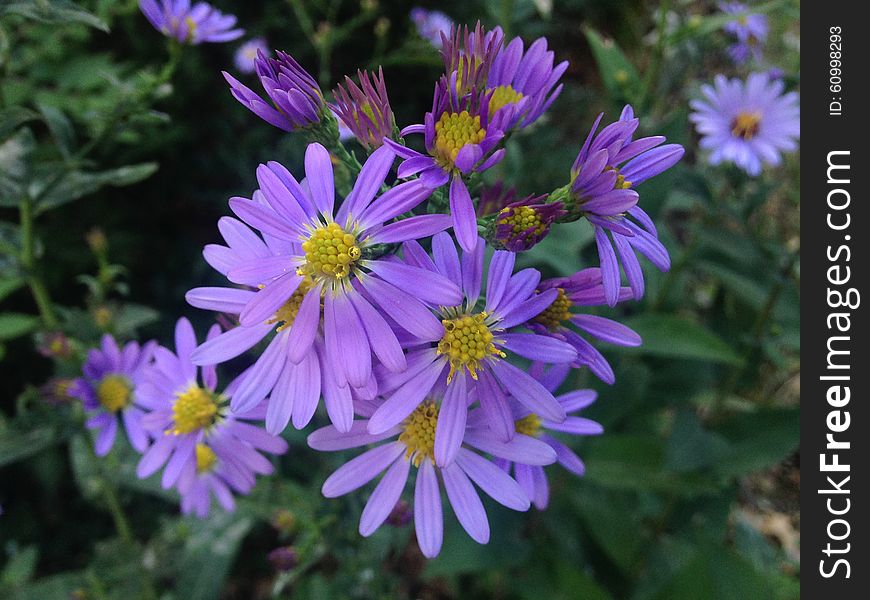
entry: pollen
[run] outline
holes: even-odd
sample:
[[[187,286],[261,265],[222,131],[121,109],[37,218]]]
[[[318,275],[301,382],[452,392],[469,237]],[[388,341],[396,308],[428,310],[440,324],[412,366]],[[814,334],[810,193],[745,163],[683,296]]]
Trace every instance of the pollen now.
[[[113,374],[105,376],[99,383],[96,390],[97,398],[102,406],[110,412],[115,413],[127,407],[130,403],[132,399],[132,387],[128,378],[122,375]]]
[[[313,283],[310,278],[306,278],[301,283],[288,300],[276,311],[274,315],[267,323],[282,323],[275,329],[279,332],[293,325],[297,316],[301,305],[307,293],[313,287]]]
[[[448,357],[450,364],[450,371],[448,375],[448,384],[458,370],[467,369],[473,379],[477,380],[477,371],[480,367],[483,360],[490,356],[498,356],[504,358],[505,354],[497,349],[493,343],[493,335],[486,323],[487,313],[483,312],[471,315],[464,315],[451,319],[442,320],[445,332],[437,347],[437,353]]]
[[[510,84],[506,86],[499,86],[493,89],[489,104],[488,113],[491,118],[499,109],[510,104],[518,103],[524,96],[521,92],[515,90]]]
[[[515,422],[515,430],[517,433],[529,436],[535,436],[539,433],[541,426],[541,420],[539,416],[534,413],[530,413],[530,414],[516,421]]]
[[[538,315],[533,321],[545,325],[549,331],[557,331],[563,323],[572,317],[570,310],[573,304],[570,299],[562,288],[557,288],[558,292],[557,297],[550,306]]]
[[[437,164],[446,170],[453,170],[455,166],[455,161],[460,149],[469,144],[477,144],[483,141],[486,135],[486,131],[481,125],[479,116],[472,117],[466,110],[459,113],[443,113],[440,119],[435,124],[435,146],[433,153]]]
[[[184,21],[186,27],[188,31],[188,38],[193,38],[194,35],[197,29],[197,23],[191,16],[187,16]]]
[[[209,446],[203,443],[197,443],[195,448],[196,464],[196,471],[200,474],[211,471],[214,467],[217,461],[217,455]]]
[[[758,133],[762,116],[760,112],[751,112],[745,111],[738,114],[731,123],[731,131],[733,136],[742,138],[746,141],[752,140]]]
[[[173,406],[173,428],[167,432],[177,435],[185,434],[201,430],[211,426],[215,422],[218,412],[218,404],[214,394],[196,385],[193,385],[185,391],[179,394]]]
[[[354,265],[361,255],[361,251],[355,236],[349,233],[336,223],[331,223],[320,226],[313,230],[309,238],[302,245],[306,258],[306,263],[300,271],[315,278],[324,277],[334,280],[340,280],[349,276]]]
[[[434,451],[435,435],[439,410],[433,401],[425,401],[419,405],[403,423],[404,429],[398,438],[406,447],[406,458],[418,467],[424,458],[434,459]]]
[[[547,229],[547,225],[543,223],[539,214],[535,209],[527,206],[520,206],[518,207],[501,209],[498,219],[499,223],[510,225],[513,236],[519,236],[527,233],[527,241],[532,242],[534,237],[542,235]]]

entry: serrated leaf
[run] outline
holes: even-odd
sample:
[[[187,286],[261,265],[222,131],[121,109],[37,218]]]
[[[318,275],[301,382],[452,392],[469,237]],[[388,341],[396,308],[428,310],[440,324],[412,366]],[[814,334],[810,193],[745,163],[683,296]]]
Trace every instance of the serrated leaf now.
[[[49,190],[42,195],[42,190],[37,186],[32,193],[35,197],[40,197],[35,213],[39,214],[68,203],[93,193],[107,185],[118,187],[134,184],[148,177],[157,170],[157,163],[150,162],[97,172],[89,172],[74,171],[67,174]]]
[[[66,115],[59,109],[53,106],[39,102],[37,106],[56,143],[58,149],[63,157],[69,158],[76,144],[75,132],[72,124]]]
[[[19,313],[2,313],[0,316],[0,340],[7,340],[19,337],[35,330],[38,326],[40,321],[38,317],[31,315]]]
[[[636,69],[616,43],[612,39],[603,37],[590,27],[583,30],[597,64],[602,81],[610,97],[616,99],[622,99],[631,103],[636,101],[639,96],[641,88],[640,78]]]
[[[19,0],[0,4],[0,16],[7,14],[13,14],[45,23],[56,24],[81,23],[105,32],[109,31],[108,25],[99,18],[69,0]]]
[[[717,335],[701,325],[682,317],[670,315],[645,314],[624,320],[623,323],[637,332],[643,338],[643,344],[635,348],[625,348],[621,351],[673,358],[707,361],[735,365],[740,364],[741,359],[729,345]]]
[[[36,119],[40,116],[37,113],[29,109],[19,106],[11,106],[0,111],[0,140],[4,140],[21,125],[26,122]]]

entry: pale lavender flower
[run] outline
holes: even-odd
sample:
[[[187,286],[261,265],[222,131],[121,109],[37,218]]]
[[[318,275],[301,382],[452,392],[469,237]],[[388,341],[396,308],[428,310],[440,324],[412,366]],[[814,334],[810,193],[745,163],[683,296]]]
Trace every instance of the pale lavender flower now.
[[[223,71],[224,77],[230,86],[232,95],[252,112],[267,122],[285,131],[293,131],[310,127],[320,123],[326,109],[322,93],[315,79],[307,72],[288,53],[276,51],[277,58],[268,57],[260,50],[255,61],[255,70],[266,93],[272,104],[267,103],[261,97],[228,73]]]
[[[248,40],[238,48],[234,56],[234,64],[239,71],[246,74],[250,74],[256,72],[256,60],[260,53],[265,53],[269,51],[266,40],[261,37]]]
[[[562,423],[556,423],[543,419],[516,403],[512,404],[517,432],[544,442],[555,451],[558,463],[574,475],[581,476],[585,473],[585,465],[576,453],[553,435],[567,434],[577,436],[601,435],[604,427],[592,420],[571,414],[586,408],[596,400],[597,393],[590,389],[578,389],[555,397],[569,415]],[[533,504],[539,510],[547,509],[549,501],[549,486],[543,465],[527,464],[522,458],[515,460],[497,458],[493,461],[509,474],[513,471],[513,475]],[[529,373],[554,394],[570,372],[567,365],[554,365],[548,370],[542,363],[534,363],[530,368]],[[481,412],[470,414],[469,419],[471,423],[482,422],[485,417]]]
[[[141,403],[148,413],[142,417],[142,426],[155,439],[137,465],[137,475],[143,479],[163,468],[161,484],[166,489],[176,486],[182,498],[182,512],[204,517],[208,515],[212,494],[226,511],[234,508],[233,493],[248,494],[252,488],[257,474],[272,474],[273,466],[261,453],[283,454],[287,448],[285,441],[246,421],[264,419],[264,405],[257,406],[243,414],[234,411],[229,404],[230,398],[249,372],[244,373],[221,392],[217,390],[217,374],[214,366],[199,368],[190,361],[191,354],[198,343],[189,320],[182,318],[177,323],[175,331],[175,352],[160,346],[154,352],[154,364],[144,371],[138,391]],[[207,339],[213,339],[221,333],[216,324],[209,331]]]
[[[489,542],[490,530],[486,513],[474,484],[497,502],[514,510],[527,511],[531,503],[516,481],[480,453],[485,453],[507,460],[523,460],[535,465],[552,464],[556,459],[556,452],[544,442],[519,433],[508,441],[499,440],[483,423],[461,427],[458,432],[459,440],[455,458],[449,465],[436,466],[436,435],[440,422],[456,409],[456,401],[465,402],[455,387],[446,386],[443,376],[438,384],[427,388],[426,399],[401,421],[378,434],[369,433],[369,420],[356,420],[348,432],[342,432],[329,425],[310,434],[308,442],[312,448],[322,451],[335,451],[375,445],[337,469],[323,484],[322,493],[329,498],[345,495],[369,483],[381,473],[385,472],[369,498],[361,515],[359,529],[361,535],[370,536],[390,517],[406,486],[412,466],[417,468],[413,501],[413,514],[418,545],[426,557],[433,558],[440,552],[443,536],[442,484],[457,519],[472,539],[482,544]],[[358,404],[357,413],[369,418],[377,406],[376,402],[364,402]]]
[[[555,289],[558,295],[549,306],[525,325],[541,335],[548,335],[571,344],[577,350],[577,359],[571,366],[576,367],[587,366],[595,375],[608,384],[614,383],[615,378],[613,370],[601,352],[580,335],[578,331],[605,342],[621,346],[636,347],[642,343],[641,337],[629,328],[615,321],[599,316],[573,312],[577,307],[600,306],[607,302],[600,268],[586,268],[569,277],[562,277],[543,280],[538,287],[539,293]],[[632,295],[632,290],[626,286],[619,289],[619,301],[628,300]]]
[[[244,33],[244,29],[234,28],[237,20],[235,16],[222,13],[211,5],[204,2],[198,2],[192,5],[190,0],[139,0],[139,6],[141,11],[156,29],[167,36],[185,44],[196,45],[205,42],[227,42],[240,38]]]
[[[500,111],[491,119],[488,110],[490,95],[474,90],[460,97],[456,92],[456,71],[449,78],[444,77],[437,83],[431,112],[426,113],[424,124],[406,127],[400,134],[423,134],[427,154],[422,154],[389,139],[383,140],[404,160],[397,170],[400,179],[419,174],[419,180],[432,190],[450,182],[449,199],[454,231],[462,249],[472,252],[479,237],[475,207],[464,179],[474,173],[481,173],[501,161],[504,155],[504,148],[497,148],[503,137],[507,121],[512,114],[508,111]]]
[[[428,10],[418,7],[414,7],[410,13],[410,19],[415,24],[418,34],[424,39],[428,41],[436,48],[442,48],[442,34],[447,37],[453,27],[453,21],[443,12],[436,10]]]
[[[81,400],[88,415],[86,427],[97,432],[95,443],[95,452],[99,457],[107,454],[112,447],[116,437],[119,418],[123,423],[127,437],[134,449],[141,453],[148,446],[149,437],[141,422],[144,414],[144,404],[140,395],[143,373],[151,358],[157,343],[150,342],[141,347],[137,342],[129,342],[121,349],[112,336],[105,334],[102,339],[100,347],[89,350],[83,368],[83,376],[75,380],[68,390],[69,395]]]
[[[192,358],[198,364],[215,364],[242,354],[275,329],[277,333],[233,396],[233,407],[240,412],[256,405],[274,388],[267,415],[268,431],[279,432],[298,410],[304,416],[293,424],[302,427],[311,417],[321,385],[328,414],[338,429],[349,429],[353,418],[352,389],[370,398],[377,387],[372,371],[372,353],[388,371],[402,372],[407,364],[396,333],[380,311],[389,315],[401,330],[426,338],[440,333],[441,325],[422,302],[453,305],[462,300],[458,286],[446,277],[391,259],[369,257],[369,249],[376,244],[397,243],[429,236],[450,226],[449,215],[425,214],[392,223],[393,219],[417,207],[432,191],[418,180],[402,183],[376,197],[396,157],[387,145],[375,150],[364,164],[352,191],[336,212],[332,160],[323,145],[310,144],[305,157],[306,182],[303,188],[288,170],[274,161],[257,168],[260,189],[252,199],[232,198],[229,205],[239,218],[262,233],[268,245],[246,227],[233,226],[231,248],[207,248],[211,263],[235,283],[260,289],[256,291],[219,288],[198,288],[188,292],[188,301],[197,307],[239,314],[240,326],[199,347]]]
[[[742,64],[747,62],[751,56],[756,60],[760,60],[762,47],[767,38],[769,26],[766,15],[760,14],[753,14],[747,5],[739,2],[721,3],[720,8],[724,13],[736,15],[735,20],[727,22],[723,29],[736,38],[736,42],[728,48],[728,52],[735,64]]]
[[[604,114],[598,116],[573,165],[566,208],[575,216],[584,216],[594,227],[607,303],[613,307],[618,300],[620,285],[620,263],[637,300],[645,293],[643,274],[635,253],[641,253],[663,272],[670,268],[670,259],[666,249],[658,239],[655,226],[649,216],[637,205],[639,197],[634,187],[666,170],[678,162],[684,153],[683,147],[677,144],[660,145],[666,140],[663,136],[652,136],[634,140],[633,136],[640,123],[628,104],[624,109],[619,120],[596,132]]]
[[[771,79],[767,73],[752,73],[745,81],[738,79],[728,79],[723,75],[717,75],[712,86],[704,85],[701,89],[705,99],[691,101],[690,106],[695,110],[689,117],[702,137],[700,147],[710,152],[709,162],[714,165],[724,162],[732,162],[752,176],[759,175],[763,165],[776,166],[781,163],[781,153],[796,151],[800,130],[800,115],[798,94],[794,92],[784,93],[784,81]]]
[[[417,242],[404,243],[405,263],[425,270],[428,274],[420,280],[441,276],[462,287],[463,301],[450,304],[430,303],[433,318],[438,325],[433,331],[408,342],[407,371],[400,373],[379,372],[379,389],[387,400],[375,410],[368,422],[368,432],[379,435],[395,427],[410,415],[430,395],[433,388],[444,380],[447,389],[442,414],[434,440],[434,458],[438,466],[447,466],[455,458],[465,427],[468,405],[477,399],[487,416],[492,430],[499,439],[508,440],[514,435],[513,421],[505,396],[508,390],[529,409],[556,422],[565,419],[564,411],[551,394],[520,368],[507,361],[509,355],[553,363],[573,363],[578,355],[569,343],[549,337],[521,331],[517,328],[542,312],[558,296],[555,289],[536,294],[535,290],[540,281],[540,273],[532,268],[513,273],[516,254],[503,251],[494,252],[489,266],[484,304],[480,307],[485,242],[481,239],[473,252],[464,252],[461,259],[448,233],[438,233],[432,239],[433,257],[429,257]]]

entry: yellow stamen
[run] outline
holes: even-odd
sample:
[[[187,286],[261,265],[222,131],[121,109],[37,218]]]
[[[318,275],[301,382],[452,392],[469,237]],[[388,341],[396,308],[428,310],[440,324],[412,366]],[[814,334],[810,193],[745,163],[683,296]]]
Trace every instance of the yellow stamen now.
[[[440,119],[435,124],[435,146],[432,152],[437,164],[446,170],[453,170],[455,166],[455,161],[460,149],[469,144],[477,144],[483,141],[486,135],[486,130],[481,127],[479,115],[472,117],[466,110],[459,113],[443,113]]]
[[[306,256],[306,264],[300,269],[302,273],[315,277],[325,277],[335,280],[346,278],[351,272],[354,265],[361,255],[361,250],[354,235],[346,231],[336,223],[332,222],[326,225],[322,225],[313,230],[307,241],[303,242],[302,246]]]
[[[292,326],[302,303],[306,295],[314,285],[310,278],[306,278],[301,283],[288,300],[278,309],[274,315],[267,323],[282,323],[276,329],[276,331],[281,331],[288,327]]]
[[[514,104],[520,101],[523,97],[522,93],[514,89],[510,84],[506,86],[497,86],[492,92],[489,104],[488,112],[490,119],[500,109],[509,104]]]
[[[736,137],[741,137],[748,142],[755,137],[758,133],[762,116],[760,112],[751,112],[745,111],[738,114],[732,122],[731,127],[732,134]]]
[[[398,439],[406,446],[406,458],[412,461],[413,465],[418,467],[424,457],[434,461],[434,448],[435,434],[439,410],[433,401],[425,401],[418,406],[404,422],[404,429]]]
[[[531,242],[535,236],[539,236],[545,232],[547,228],[546,224],[542,222],[540,215],[535,209],[527,206],[520,206],[518,207],[502,209],[499,214],[498,222],[510,225],[513,235],[517,236],[530,230],[527,241]]]
[[[530,414],[516,421],[515,422],[515,431],[518,433],[529,436],[536,436],[541,428],[541,420],[539,416],[531,412]]]
[[[457,370],[467,369],[473,379],[477,380],[477,371],[485,358],[492,355],[506,357],[504,353],[498,350],[493,343],[494,337],[486,323],[487,313],[482,312],[472,315],[468,314],[451,319],[442,320],[445,332],[437,348],[437,353],[448,356],[450,364],[450,371],[448,375],[448,383],[450,383]]]
[[[212,470],[217,461],[216,453],[207,445],[203,443],[197,443],[195,448],[196,462],[196,471],[201,474]]]
[[[114,413],[123,409],[129,405],[132,399],[132,387],[131,383],[127,377],[120,375],[107,375],[98,383],[96,392],[98,400],[103,407],[107,410]]]
[[[570,299],[562,288],[557,288],[558,293],[557,297],[550,306],[538,315],[533,321],[540,323],[547,327],[551,331],[557,331],[563,323],[572,317],[570,310],[573,304]]]
[[[186,17],[184,22],[188,30],[187,39],[192,39],[197,29],[197,23],[191,16]]]
[[[173,407],[173,428],[167,432],[177,435],[186,434],[210,427],[215,422],[218,411],[218,404],[215,395],[211,392],[195,385],[193,385],[184,392],[179,393]]]

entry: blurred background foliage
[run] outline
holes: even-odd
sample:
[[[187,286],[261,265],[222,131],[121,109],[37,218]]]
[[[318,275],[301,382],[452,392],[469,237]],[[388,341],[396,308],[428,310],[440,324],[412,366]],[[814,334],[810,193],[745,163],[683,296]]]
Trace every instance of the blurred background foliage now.
[[[212,317],[184,304],[186,289],[219,281],[200,257],[202,245],[217,241],[216,219],[227,213],[226,198],[251,192],[256,164],[273,159],[299,170],[305,140],[270,127],[237,105],[219,73],[230,69],[236,44],[197,46],[173,57],[132,0],[0,0],[0,460],[0,598],[472,598],[787,599],[799,597],[798,425],[799,383],[799,173],[797,156],[753,181],[730,167],[706,167],[687,119],[689,99],[718,72],[745,76],[728,62],[722,18],[713,3],[700,1],[510,0],[428,3],[462,23],[496,25],[529,41],[545,34],[558,59],[570,60],[563,94],[543,122],[511,140],[506,160],[493,173],[526,194],[547,192],[564,183],[575,154],[599,110],[615,118],[625,101],[634,104],[644,134],[663,133],[688,149],[681,164],[640,187],[641,204],[654,218],[675,265],[667,275],[648,268],[646,299],[599,312],[622,319],[645,338],[642,348],[606,352],[618,381],[609,387],[581,372],[571,386],[597,388],[600,399],[586,414],[605,425],[606,435],[576,444],[589,470],[582,480],[552,467],[552,506],[544,513],[514,514],[488,503],[494,539],[478,547],[449,516],[442,556],[427,563],[415,548],[408,527],[385,528],[367,540],[356,533],[362,497],[325,501],[318,492],[323,478],[342,458],[307,450],[302,432],[285,431],[292,450],[278,460],[280,476],[265,478],[232,516],[218,512],[204,522],[177,517],[177,499],[152,480],[136,480],[132,449],[119,447],[97,462],[82,431],[80,409],[50,399],[49,378],[73,376],[83,352],[103,333],[168,341],[177,315],[186,315],[203,329]],[[382,64],[399,125],[418,122],[431,103],[433,84],[442,67],[436,51],[415,33],[405,1],[301,0],[250,2],[222,0],[216,6],[239,17],[242,27],[295,56],[329,90],[346,74]],[[597,264],[588,223],[561,225],[525,261],[553,277]],[[782,0],[754,6],[769,15],[772,30],[761,68],[780,67],[790,88],[799,84],[799,3]],[[277,572],[267,554],[292,544],[299,564]],[[47,332],[64,331],[71,347],[60,357]]]

